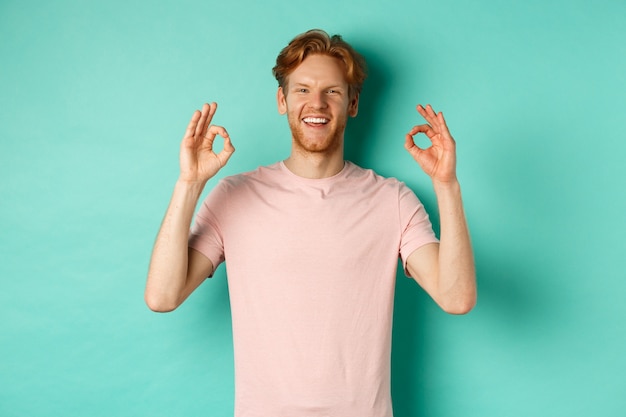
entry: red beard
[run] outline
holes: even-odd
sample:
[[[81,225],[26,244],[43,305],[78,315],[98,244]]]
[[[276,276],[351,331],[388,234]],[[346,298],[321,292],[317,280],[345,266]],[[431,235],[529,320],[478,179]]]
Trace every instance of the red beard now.
[[[313,132],[307,132],[303,121],[299,119],[294,120],[292,117],[288,117],[289,124],[292,134],[295,147],[310,153],[332,153],[343,146],[343,135],[346,125],[345,121],[333,126],[326,125],[324,128],[326,134]]]

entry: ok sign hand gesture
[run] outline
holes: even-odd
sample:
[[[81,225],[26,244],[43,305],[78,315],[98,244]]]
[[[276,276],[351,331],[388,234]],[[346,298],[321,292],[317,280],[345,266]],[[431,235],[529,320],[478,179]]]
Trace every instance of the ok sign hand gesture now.
[[[418,125],[413,127],[406,136],[405,147],[410,154],[417,162],[425,173],[430,176],[433,182],[445,183],[449,182],[456,181],[456,157],[455,142],[449,131],[442,113],[436,113],[429,104],[425,107],[418,105],[417,110],[429,124]],[[423,133],[428,137],[431,142],[431,146],[423,149],[416,145],[413,137],[419,133]]]
[[[217,107],[217,103],[203,104],[202,111],[195,111],[189,123],[182,141],[180,151],[180,179],[187,182],[205,182],[216,174],[227,162],[235,150],[227,132],[223,127],[210,124]],[[213,149],[214,141],[217,135],[221,136],[224,140],[224,145],[222,150],[217,154]]]

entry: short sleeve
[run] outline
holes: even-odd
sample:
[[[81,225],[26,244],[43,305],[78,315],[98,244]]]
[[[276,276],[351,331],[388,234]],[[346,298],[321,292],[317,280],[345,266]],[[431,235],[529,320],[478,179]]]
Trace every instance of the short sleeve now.
[[[430,221],[429,216],[424,207],[415,194],[403,183],[401,183],[399,193],[399,210],[402,234],[401,233],[400,251],[400,255],[406,276],[410,276],[406,268],[406,263],[409,256],[417,249],[424,245],[431,243],[438,243]]]
[[[220,199],[221,189],[221,183],[206,197],[197,213],[189,234],[188,246],[198,251],[208,258],[214,266],[214,271],[224,260],[224,247],[223,236],[221,232],[219,216],[215,214],[220,212],[215,205]]]

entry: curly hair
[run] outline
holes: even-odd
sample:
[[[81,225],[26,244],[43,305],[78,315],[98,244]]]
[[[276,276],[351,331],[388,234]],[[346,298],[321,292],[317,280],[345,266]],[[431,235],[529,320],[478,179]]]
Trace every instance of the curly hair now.
[[[367,75],[366,63],[363,57],[338,35],[329,36],[325,31],[318,29],[313,29],[297,36],[281,51],[276,60],[276,64],[271,71],[278,82],[279,86],[284,89],[288,80],[288,76],[301,64],[308,55],[321,54],[335,57],[343,63],[345,74],[349,87],[349,96],[352,98],[359,94]]]

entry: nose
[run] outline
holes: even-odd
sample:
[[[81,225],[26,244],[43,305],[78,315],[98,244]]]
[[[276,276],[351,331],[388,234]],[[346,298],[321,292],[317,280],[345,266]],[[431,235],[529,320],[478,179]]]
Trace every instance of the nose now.
[[[314,109],[323,109],[327,107],[326,94],[322,91],[318,91],[320,92],[312,92],[310,95],[309,106]]]

